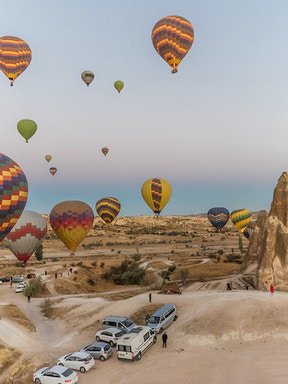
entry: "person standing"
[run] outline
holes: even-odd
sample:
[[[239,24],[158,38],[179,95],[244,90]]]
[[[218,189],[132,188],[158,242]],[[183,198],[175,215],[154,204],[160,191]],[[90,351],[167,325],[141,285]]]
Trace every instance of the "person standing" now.
[[[168,336],[164,330],[164,333],[162,335],[162,348],[167,348],[167,344]]]
[[[273,296],[273,295],[275,291],[275,289],[272,283],[271,282],[269,289],[270,292],[272,296]]]
[[[149,303],[153,302],[152,301],[152,293],[150,291],[149,296]]]
[[[29,304],[31,300],[31,296],[29,295],[27,296],[28,302]]]

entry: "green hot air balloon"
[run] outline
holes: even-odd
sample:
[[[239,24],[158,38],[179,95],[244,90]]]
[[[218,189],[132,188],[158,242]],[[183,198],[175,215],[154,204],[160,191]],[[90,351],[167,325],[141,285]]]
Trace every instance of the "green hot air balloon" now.
[[[28,144],[28,140],[34,135],[37,130],[37,125],[33,120],[25,119],[21,119],[17,124],[17,130],[26,141]]]
[[[119,93],[120,93],[124,86],[124,82],[120,80],[118,80],[114,82],[114,86],[115,88],[118,92]]]

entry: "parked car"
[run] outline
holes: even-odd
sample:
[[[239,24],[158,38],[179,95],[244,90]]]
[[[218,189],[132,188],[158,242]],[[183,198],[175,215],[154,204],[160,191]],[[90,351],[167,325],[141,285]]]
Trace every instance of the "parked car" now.
[[[134,328],[129,332],[121,337],[117,343],[117,359],[133,360],[132,361],[136,360],[140,360],[144,352],[152,345],[156,342],[157,338],[155,332],[146,326],[139,326]]]
[[[0,280],[1,281],[3,282],[1,283],[10,282],[11,278],[9,277],[1,277]]]
[[[33,380],[35,384],[64,384],[68,383],[70,384],[74,384],[78,383],[78,374],[72,370],[58,365],[54,365],[56,366],[42,368],[35,373],[33,375]]]
[[[22,286],[18,287],[17,285],[15,292],[16,293],[20,293],[24,291],[25,287]]]
[[[104,361],[108,359],[112,354],[112,348],[108,343],[102,342],[95,342],[81,349],[80,352],[84,352],[88,353],[95,359],[99,359],[100,361]]]
[[[103,328],[108,328],[115,327],[121,329],[122,331],[127,333],[128,332],[132,329],[137,326],[132,320],[126,317],[118,316],[107,316],[102,320],[102,324]]]
[[[18,287],[16,288],[21,287],[25,288],[27,284],[25,283],[27,282],[23,282],[21,283],[20,283],[16,286]]]
[[[147,322],[147,326],[149,327],[157,333],[162,333],[164,329],[166,329],[173,321],[177,320],[177,313],[176,306],[173,304],[166,304],[163,306],[155,312],[150,317]]]
[[[74,353],[66,355],[63,356],[58,359],[57,364],[60,365],[73,369],[78,370],[83,373],[91,369],[95,365],[95,361],[93,357],[89,354],[85,352],[74,352]]]
[[[97,341],[103,341],[109,343],[112,347],[116,345],[119,338],[124,335],[124,332],[118,328],[114,327],[112,327],[96,332],[96,333],[95,337]]]
[[[24,281],[24,277],[22,276],[17,276],[12,278],[12,283],[20,283]]]

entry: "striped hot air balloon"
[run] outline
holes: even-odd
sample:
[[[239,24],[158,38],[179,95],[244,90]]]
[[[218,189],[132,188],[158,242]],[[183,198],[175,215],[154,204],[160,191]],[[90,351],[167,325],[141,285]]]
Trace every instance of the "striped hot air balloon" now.
[[[170,198],[172,191],[171,185],[164,179],[157,178],[153,178],[146,181],[144,183],[141,190],[142,196],[147,205],[152,209],[155,214],[159,215],[168,202]]]
[[[230,218],[232,222],[238,230],[242,233],[244,232],[249,223],[251,223],[252,219],[252,213],[247,209],[239,209],[231,212],[230,217]]]
[[[51,210],[50,215],[50,224],[58,238],[60,239],[71,252],[74,252],[85,237],[93,225],[94,215],[92,208],[87,204],[83,202],[79,201],[64,201],[59,203]]]
[[[103,198],[97,201],[96,204],[96,210],[99,216],[103,219],[106,224],[108,224],[112,223],[116,216],[119,214],[121,207],[119,200],[113,197],[106,197],[108,198]]]
[[[207,216],[210,223],[218,230],[220,230],[225,226],[229,219],[229,212],[226,208],[222,207],[216,207],[212,208],[208,211]]]
[[[13,160],[3,154],[0,154],[0,242],[4,239],[12,229],[16,223],[25,207],[28,195],[28,187],[27,180],[23,171]]]
[[[168,64],[172,69],[172,73],[176,73],[179,64],[189,51],[194,41],[194,31],[191,23],[186,19],[184,17],[171,15],[173,16],[167,16],[158,21],[155,25],[152,31],[152,42],[156,51]]]
[[[4,240],[8,247],[18,260],[26,263],[33,253],[35,252],[42,242],[47,232],[47,225],[45,219],[38,213],[31,211],[24,211],[19,219],[16,224]]]
[[[0,38],[0,67],[1,71],[5,74],[10,81],[11,86],[13,86],[13,83],[16,78],[23,73],[30,63],[32,58],[32,53],[30,48],[28,44],[23,40],[17,37],[11,36],[4,36]]]

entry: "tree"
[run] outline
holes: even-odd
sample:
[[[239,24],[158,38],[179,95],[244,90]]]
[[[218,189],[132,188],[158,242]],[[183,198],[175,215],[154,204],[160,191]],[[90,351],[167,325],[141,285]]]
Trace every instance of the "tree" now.
[[[39,261],[43,259],[43,246],[41,243],[37,249],[36,248],[35,255],[36,259]]]

